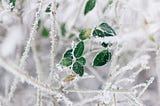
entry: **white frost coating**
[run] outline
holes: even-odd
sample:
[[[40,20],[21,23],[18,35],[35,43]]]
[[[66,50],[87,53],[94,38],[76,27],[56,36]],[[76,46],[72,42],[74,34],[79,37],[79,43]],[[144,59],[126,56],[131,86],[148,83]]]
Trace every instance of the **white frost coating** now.
[[[40,13],[42,5],[42,1],[44,0],[40,0],[38,1],[39,3],[38,9],[35,15],[35,19],[32,27],[31,30],[29,38],[25,47],[25,51],[24,51],[22,56],[20,60],[20,65],[19,63],[20,68],[24,69],[26,60],[28,58],[28,54],[30,50],[32,40],[33,40],[35,36],[35,32],[37,28],[38,21],[40,17]],[[15,92],[17,84],[18,84],[19,80],[15,78],[13,84],[11,85],[14,85],[10,88],[12,88],[8,96],[9,100],[10,101],[12,97],[14,92]]]
[[[142,84],[139,84],[131,88],[131,90],[132,90],[139,88],[144,87],[148,84],[144,83],[140,83]]]
[[[46,106],[55,106],[59,105],[72,106],[77,105],[82,106],[90,106],[94,105],[99,106],[145,106],[143,105],[159,106],[158,100],[159,96],[157,88],[160,85],[159,80],[159,69],[160,60],[159,56],[160,24],[160,0],[96,0],[96,5],[94,9],[84,16],[84,7],[87,1],[88,0],[56,0],[57,4],[52,0],[47,0],[43,1],[40,14],[41,25],[38,31],[33,28],[33,23],[35,18],[35,14],[38,9],[39,4],[39,0],[16,0],[16,6],[13,12],[10,11],[8,0],[0,0],[0,26],[4,29],[8,31],[4,34],[0,31],[0,42],[4,47],[0,51],[1,55],[6,48],[5,53],[8,53],[7,57],[11,59],[2,58],[0,56],[0,76],[0,87],[1,91],[0,100],[2,105],[9,105],[14,106],[25,105],[30,106],[35,105],[39,106],[42,104]],[[93,28],[92,31],[102,22],[108,23],[116,31],[117,35],[112,37],[107,37],[101,38],[90,36],[90,39],[84,40],[85,46],[84,56],[88,62],[84,67],[85,71],[83,77],[73,76],[68,82],[64,82],[64,79],[71,74],[75,74],[70,67],[65,67],[60,65],[56,65],[59,61],[67,48],[74,48],[78,41],[77,38],[81,29],[88,28]],[[22,53],[23,53],[25,42],[21,43],[15,41],[15,38],[7,35],[11,31],[10,27],[22,25],[24,29],[23,33],[24,33],[23,39],[28,40],[26,50],[23,59],[21,67],[16,66],[9,60],[13,59],[17,62]],[[93,60],[96,54],[105,49],[108,49],[112,52],[113,56],[112,60],[102,67],[92,67]],[[30,32],[36,33],[36,37],[37,49],[30,52],[31,43],[35,37],[29,38]],[[41,36],[41,32],[44,27],[50,30],[51,38],[45,38]],[[144,83],[145,80],[152,76],[153,76],[158,80],[150,87],[153,89],[147,89],[149,85],[153,80],[155,78],[151,78],[148,82]],[[105,48],[101,46],[101,42],[112,42],[113,44],[111,47]],[[5,90],[9,87],[10,91],[9,98],[14,97],[13,101],[10,102],[6,101],[8,92]],[[61,25],[65,23],[66,35],[62,37],[61,30]],[[35,72],[39,73],[39,67],[43,67],[43,73],[37,77]],[[51,8],[51,12],[46,13],[45,10],[50,3],[52,4]],[[16,58],[15,56],[13,47],[10,43],[16,43]],[[35,51],[38,53],[38,57],[41,63],[37,65],[37,54],[34,55]],[[18,29],[14,28],[13,34],[19,34]],[[8,87],[3,83],[5,77],[7,77],[7,81]],[[19,80],[27,82],[16,86]],[[31,99],[36,98],[26,103],[28,97]],[[13,77],[18,79],[13,80],[15,83],[11,84]],[[14,36],[22,42],[19,36]],[[145,96],[136,97],[140,95],[143,95],[145,90]],[[23,68],[25,67],[25,62],[27,66],[25,71]],[[76,34],[70,38],[70,34]],[[56,88],[57,82],[60,87]],[[12,38],[7,42],[8,37]],[[57,8],[56,15],[55,14],[55,8]],[[41,76],[43,76],[42,80],[40,82]],[[14,94],[16,87],[18,88]],[[30,93],[31,97],[26,93]],[[5,104],[3,104],[4,102],[9,102]],[[3,44],[6,40],[7,43]],[[51,77],[47,76],[50,74]]]
[[[42,74],[43,76],[42,72],[41,65],[39,60],[37,51],[36,47],[36,43],[34,39],[32,42],[32,47],[34,58],[35,63],[36,67],[36,71],[39,84],[40,83],[42,82]],[[37,106],[42,106],[42,101],[41,90],[39,89],[37,89]]]
[[[118,85],[116,84],[123,83],[127,83],[125,84],[129,83],[132,83],[136,80],[128,78],[124,78],[119,80],[114,84]]]
[[[132,95],[125,95],[131,102],[132,103],[134,104],[132,105],[141,106],[145,106],[140,99]]]
[[[24,74],[25,71],[24,70],[22,71],[16,66],[11,62],[1,57],[0,58],[0,66],[4,68],[8,71],[16,76],[16,77],[21,79],[25,81],[29,84],[33,85],[33,86],[42,90],[43,91],[45,91],[49,93],[50,94],[55,94],[55,90],[54,92],[52,89],[45,85],[41,83],[40,83],[36,80],[29,76],[25,73]]]
[[[141,97],[149,86],[154,80],[156,78],[152,77],[147,81],[145,88],[144,86],[143,90],[139,93],[138,97]]]
[[[103,37],[105,38],[96,37],[91,39],[95,39],[92,41],[99,43],[100,41],[100,43],[104,42],[108,42],[113,43],[118,42],[122,39],[120,37],[116,36],[112,37]]]
[[[87,103],[92,102],[96,100],[103,98],[99,96],[99,95],[88,99],[86,99],[81,102],[74,105],[75,106],[82,106],[86,104]]]
[[[42,1],[44,0],[39,0],[39,3],[38,10],[35,15],[35,19],[33,25],[31,29],[30,35],[26,45],[25,50],[20,61],[20,67],[23,68],[24,68],[25,62],[28,56],[29,50],[30,52],[31,43],[35,36],[35,32],[37,28],[38,21],[40,17],[40,13],[42,5]]]
[[[55,56],[56,46],[57,38],[56,40],[57,34],[56,30],[57,32],[56,24],[56,7],[57,9],[56,5],[56,3],[57,5],[56,0],[53,0],[51,3],[51,9],[50,16],[51,22],[51,26],[50,30],[51,28],[50,33],[51,42],[50,57],[50,71],[49,78],[52,82],[53,80],[53,79],[57,81],[58,83],[58,77],[59,77],[57,73],[55,71]]]

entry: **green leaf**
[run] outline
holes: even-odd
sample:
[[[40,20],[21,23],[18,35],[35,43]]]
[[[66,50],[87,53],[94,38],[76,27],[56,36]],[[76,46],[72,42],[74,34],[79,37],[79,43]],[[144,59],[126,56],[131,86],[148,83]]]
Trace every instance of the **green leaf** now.
[[[65,36],[66,32],[66,28],[65,23],[62,23],[60,28],[61,30],[62,37],[63,36]]]
[[[65,58],[69,58],[73,59],[72,53],[73,49],[70,49],[65,52],[63,57]]]
[[[86,59],[83,57],[81,57],[76,60],[76,61],[83,65],[87,64],[86,63]]]
[[[46,9],[45,12],[47,13],[51,12],[51,4],[49,4]]]
[[[40,28],[41,24],[41,20],[39,18],[37,26],[37,30]]]
[[[96,0],[88,0],[85,6],[84,15],[85,15],[89,12],[94,8],[96,4]]]
[[[76,46],[74,50],[74,55],[77,59],[78,57],[79,59],[80,55],[81,57],[84,51],[84,42],[82,41],[80,41]]]
[[[105,36],[109,35],[107,36],[112,36],[116,35],[116,32],[110,27],[112,26],[110,26],[106,23],[102,23],[98,26],[105,32],[106,35]]]
[[[104,36],[109,37],[109,36],[113,36],[113,34],[112,33],[108,33],[104,32]]]
[[[60,63],[61,64],[64,66],[68,66],[67,67],[71,65],[72,65],[72,59],[70,58],[63,58]]]
[[[115,31],[106,23],[102,23],[99,25],[99,29],[95,28],[93,32],[93,36],[104,37],[112,36],[116,35]]]
[[[9,4],[10,3],[12,7],[11,6],[11,10],[12,12],[14,8],[16,3],[16,0],[9,0]]]
[[[67,67],[71,65],[72,65],[72,60],[73,58],[72,53],[73,49],[70,49],[68,50],[64,53],[63,58],[60,63],[61,64],[64,66],[68,66]]]
[[[80,76],[83,76],[84,72],[84,68],[79,62],[75,62],[73,65],[72,70],[77,74]]]
[[[96,56],[93,62],[93,66],[103,66],[104,65],[111,60],[112,56],[111,52],[108,51],[108,50],[104,50],[102,51],[96,55]]]
[[[41,35],[44,37],[48,37],[49,36],[49,32],[47,28],[46,30],[45,26],[42,30]]]
[[[93,34],[93,36],[104,37],[105,36],[103,32],[102,31],[98,29],[94,29]]]
[[[107,47],[113,46],[112,45],[112,43],[108,43],[102,42],[102,44],[101,45],[106,48]]]
[[[79,33],[79,38],[82,40],[84,40],[90,37],[92,29],[88,28],[89,29],[85,29],[81,30],[80,35]]]

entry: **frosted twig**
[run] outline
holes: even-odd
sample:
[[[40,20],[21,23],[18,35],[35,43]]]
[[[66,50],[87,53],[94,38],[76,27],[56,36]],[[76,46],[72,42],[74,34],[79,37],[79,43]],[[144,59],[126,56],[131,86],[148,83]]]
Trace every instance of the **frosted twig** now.
[[[41,90],[39,89],[37,89],[37,106],[42,106],[42,99]]]
[[[40,83],[42,78],[41,79],[42,73],[42,71],[39,59],[38,58],[38,53],[37,53],[35,40],[33,40],[32,43],[32,47],[34,58],[36,69],[37,74],[38,78],[38,82]],[[37,89],[37,106],[41,106],[42,105],[41,101],[42,103],[41,98],[42,100],[41,91],[40,89],[39,89]]]
[[[84,90],[86,89],[81,90],[83,89],[65,89],[63,91],[67,92],[71,92],[75,93],[73,92],[78,93],[103,93],[107,92],[114,93],[120,93],[124,94],[122,93],[127,94],[132,92],[128,90],[121,90],[123,89],[117,90],[95,90],[89,89],[91,90],[88,89]]]
[[[113,77],[112,75],[109,79],[109,81],[111,81],[117,77],[119,75],[127,71],[132,69],[137,66],[141,64],[141,60],[140,62],[138,58],[137,60],[132,61],[125,66],[120,69],[120,70],[115,72],[114,74],[113,72]]]
[[[44,0],[39,0],[39,3],[38,10],[35,15],[35,20],[31,29],[30,36],[28,40],[26,45],[25,50],[20,61],[20,66],[23,70],[24,68],[25,62],[28,56],[29,50],[30,52],[31,43],[35,36],[35,32],[38,26],[37,26],[39,18],[40,18],[40,13],[42,5],[42,1]]]
[[[144,93],[149,86],[154,80],[156,78],[152,77],[147,81],[146,85],[143,89],[139,94],[138,97],[140,98]]]
[[[82,106],[87,103],[92,102],[96,100],[103,98],[102,97],[98,95],[99,96],[95,96],[91,98],[83,100],[83,101],[74,105],[75,106]]]
[[[117,95],[113,94],[114,104],[114,106],[118,106],[116,105],[117,103],[116,96]]]
[[[20,69],[14,64],[10,61],[6,59],[5,59],[0,56],[0,66],[4,68],[5,69],[7,69],[5,70],[15,75],[16,77],[21,79],[22,80],[23,80],[29,84],[35,87],[36,88],[40,89],[40,90],[48,93],[49,94],[55,94],[58,89],[59,88],[50,88],[49,86],[42,84],[44,83],[39,83],[38,81],[33,78],[29,76],[25,73],[24,74],[25,71],[21,69]]]
[[[71,81],[73,82],[68,84],[67,82],[67,85],[63,88],[66,89],[71,86],[75,83],[79,82],[78,81],[90,79],[95,78],[95,76],[91,75],[92,76],[86,75],[87,76],[83,75],[85,76],[81,78],[75,78],[75,80]]]
[[[137,105],[140,106],[144,106],[141,100],[138,100],[140,99],[132,95],[124,95],[137,106]]]
[[[51,5],[51,10],[53,11],[50,12],[51,26],[50,34],[51,42],[50,58],[50,69],[49,80],[51,80],[52,81],[54,77],[54,80],[59,80],[57,79],[58,75],[54,72],[55,70],[55,53],[56,49],[55,51],[56,39],[57,34],[56,29],[56,0],[52,0]]]
[[[143,83],[136,85],[130,89],[132,90],[143,87],[147,86],[146,85],[146,83]]]
[[[60,94],[58,93],[62,91],[58,88],[52,88],[54,87],[50,88],[50,87],[46,85],[41,82],[40,82],[29,76],[25,73],[23,73],[27,71],[25,71],[20,69],[10,61],[6,59],[4,59],[4,58],[0,56],[0,66],[4,68],[7,71],[13,74],[17,77],[21,79],[22,80],[23,80],[29,84],[30,84],[34,87],[35,87],[40,90],[52,95],[55,95]],[[66,95],[61,94],[61,96],[65,102],[66,103],[71,104],[72,102],[66,97],[64,96]]]
[[[28,39],[27,44],[25,48],[25,51],[24,51],[20,61],[20,66],[19,64],[20,68],[24,69],[26,59],[27,59],[29,51],[30,51],[31,43],[34,38],[36,29],[37,27],[38,21],[40,17],[40,13],[42,5],[42,0],[39,0],[39,3],[38,10],[35,15],[35,20],[32,27],[30,34],[29,41]],[[17,85],[19,81],[16,77],[14,80],[11,88],[12,88],[10,92],[8,98],[9,98],[9,102],[12,97],[14,92],[15,92]]]
[[[77,94],[80,100],[83,100],[83,95],[80,93]],[[79,88],[77,84],[77,83],[74,84],[75,88],[74,86],[75,89],[79,89]]]
[[[135,81],[134,79],[124,78],[123,79],[117,80],[115,83],[115,85],[118,85],[119,83],[123,83],[126,82],[124,83],[130,82],[131,83]]]
[[[130,77],[130,78],[135,79],[136,76],[141,72],[147,69],[149,69],[149,67],[141,67],[138,71],[134,72]]]
[[[108,37],[102,38],[98,37],[90,38],[95,40],[92,41],[99,43],[106,42],[115,43],[116,41],[116,43],[120,41],[121,38],[120,38],[116,36],[112,37]]]
[[[41,65],[38,57],[38,53],[37,53],[35,40],[33,40],[32,43],[32,49],[34,57],[35,64],[36,66],[36,70],[38,81],[41,82],[43,75]]]
[[[8,100],[9,102],[12,98],[17,87],[18,81],[18,80],[19,79],[15,78],[12,84],[10,91],[8,95]]]

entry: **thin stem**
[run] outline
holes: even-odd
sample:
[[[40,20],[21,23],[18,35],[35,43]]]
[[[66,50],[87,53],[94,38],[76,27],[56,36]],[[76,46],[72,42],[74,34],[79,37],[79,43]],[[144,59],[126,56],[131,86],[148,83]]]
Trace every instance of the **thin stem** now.
[[[51,43],[50,58],[50,69],[49,80],[53,81],[51,80],[55,79],[53,80],[59,80],[57,78],[57,74],[54,72],[55,70],[54,71],[55,67],[55,53],[56,49],[55,51],[56,41],[57,40],[56,37],[57,36],[56,29],[57,31],[56,24],[56,0],[53,0],[51,4],[51,9],[52,11],[50,13],[50,18],[52,22],[51,23],[51,29],[50,33]]]
[[[81,90],[83,89],[65,89],[62,91],[66,92],[75,93],[102,93],[106,92],[115,93],[122,93],[127,94],[130,93],[128,94],[133,93],[131,91],[127,90],[99,90],[85,89]]]
[[[40,17],[40,13],[42,5],[42,1],[44,0],[40,0],[38,1],[39,3],[38,9],[35,15],[35,20],[32,27],[30,34],[29,40],[27,42],[25,49],[25,51],[24,51],[20,61],[20,66],[19,64],[20,68],[24,69],[26,59],[28,58],[29,50],[30,52],[31,43],[35,36],[35,32],[37,28],[38,21]],[[17,85],[19,82],[20,81],[16,78],[15,78],[12,85],[11,90],[8,97],[9,98],[9,102],[13,96],[13,94],[15,91],[17,87]]]
[[[154,80],[156,78],[152,77],[147,81],[146,85],[140,93],[139,92],[138,98],[140,98],[144,93],[149,86]]]
[[[95,96],[91,98],[86,99],[81,102],[74,105],[75,106],[83,106],[87,103],[92,102],[96,100],[103,98],[102,97],[98,95],[99,96]]]
[[[42,71],[39,59],[38,58],[38,54],[36,48],[36,43],[34,39],[32,42],[32,49],[34,57],[35,65],[36,65],[36,69],[38,80],[39,84],[40,83],[42,78],[41,79],[42,73]],[[37,106],[41,106],[42,105],[42,101],[40,100],[42,100],[41,91],[40,89],[37,89]]]
[[[114,106],[117,106],[116,103],[117,105],[117,102],[115,94],[113,94],[114,102]]]
[[[56,94],[56,92],[60,89],[56,88],[52,88],[54,87],[50,88],[50,87],[46,85],[41,82],[41,83],[36,80],[28,75],[29,74],[24,73],[27,72],[23,70],[18,68],[18,66],[17,66],[12,62],[0,56],[0,66],[4,68],[5,69],[7,69],[5,70],[13,74],[18,78],[20,78],[24,83],[24,81],[29,84],[35,87],[36,88],[41,89],[39,90],[44,91],[48,93],[49,94],[54,94],[52,95]]]

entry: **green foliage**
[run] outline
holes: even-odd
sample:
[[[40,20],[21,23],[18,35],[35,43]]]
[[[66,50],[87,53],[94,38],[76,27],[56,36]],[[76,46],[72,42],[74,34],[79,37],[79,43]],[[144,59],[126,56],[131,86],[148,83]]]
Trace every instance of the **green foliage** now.
[[[47,13],[51,12],[51,4],[49,4],[46,9],[45,12]]]
[[[83,40],[79,42],[78,42],[75,48],[74,49],[70,49],[65,52],[63,57],[61,61],[61,63],[64,67],[65,66],[69,67],[70,66],[73,71],[80,76],[83,76],[84,72],[84,65],[86,64],[86,60],[83,55],[85,47],[84,43],[83,39],[84,40],[90,37],[91,33],[91,31],[93,36],[102,37],[115,36],[116,34],[114,30],[106,23],[101,23],[100,25],[93,30],[93,32],[92,33],[92,29],[89,28],[81,30],[79,36],[80,40]],[[113,54],[109,51],[107,50],[103,50],[99,52],[95,57],[93,61],[93,66],[102,66],[106,64],[110,61],[111,61],[112,55]],[[105,48],[112,46],[112,43],[108,42],[102,42],[101,46],[103,46]],[[65,25],[61,26],[61,30],[62,29],[64,30],[63,34],[65,31]],[[74,55],[74,59],[73,57]]]
[[[64,54],[65,59],[66,58],[70,58],[73,59],[72,53],[73,49],[71,49],[67,50]]]
[[[72,70],[80,76],[82,76],[84,72],[84,66],[82,65],[85,65],[86,61],[87,60],[83,57],[80,57],[83,55],[84,49],[84,42],[82,41],[80,41],[76,46],[73,52],[74,52],[74,56],[76,59],[76,61],[73,65]]]
[[[64,66],[68,66],[67,67],[71,65],[72,65],[72,59],[67,57],[66,57],[62,59],[60,64]]]
[[[79,38],[82,40],[84,40],[90,37],[92,29],[88,28],[89,29],[84,29],[80,31]]]
[[[72,53],[73,49],[70,49],[65,52],[61,61],[60,64],[67,67],[71,65],[72,65],[73,58]]]
[[[102,44],[101,45],[105,48],[112,46],[112,43],[108,43],[102,42]]]
[[[111,52],[108,51],[108,50],[104,50],[102,51],[95,56],[97,57],[95,57],[93,62],[93,66],[103,66],[104,65],[111,60],[112,55]]]
[[[67,31],[66,30],[66,24],[64,23],[62,23],[60,27],[61,31],[61,35],[64,36],[65,36]]]
[[[48,37],[49,36],[49,32],[47,28],[43,27],[42,32],[41,30],[41,35],[44,37]]]
[[[83,65],[87,64],[86,63],[86,59],[83,57],[81,57],[76,60],[76,61]]]
[[[11,6],[11,10],[12,12],[14,8],[16,3],[16,0],[9,0],[9,4],[10,3],[12,7]]]
[[[40,35],[43,37],[48,37],[49,35],[49,30],[43,26],[41,30],[42,22],[40,19],[38,21],[36,30],[39,31],[40,29]]]
[[[83,64],[82,66],[79,62],[75,62],[73,65],[72,70],[77,74],[80,76],[83,76],[84,72],[84,69]]]
[[[80,41],[76,46],[74,50],[74,57],[77,58],[81,57],[84,51],[84,42],[82,41]]]
[[[93,36],[104,37],[105,35],[103,31],[102,33],[102,31],[98,29],[94,29],[93,34]]]
[[[85,15],[89,12],[94,8],[96,4],[96,0],[88,0],[85,6],[84,15]]]
[[[116,32],[110,27],[112,26],[110,26],[106,23],[102,23],[97,27],[99,28],[95,28],[93,32],[93,36],[104,37],[115,36],[116,34]]]
[[[112,26],[110,26],[106,23],[101,23],[99,26],[102,30],[108,34],[112,35],[112,36],[116,35],[115,31],[110,27]]]
[[[84,72],[84,66],[86,63],[86,59],[83,57],[82,57],[84,50],[84,42],[82,41],[80,41],[76,46],[74,50],[72,49],[70,49],[65,52],[61,61],[60,64],[67,67],[71,66],[72,70],[77,74],[80,76],[82,76]],[[72,53],[73,51],[74,57],[77,59],[75,60],[74,61],[75,61],[73,64],[73,57]]]
[[[37,29],[38,31],[41,25],[41,20],[39,18],[37,26]]]

